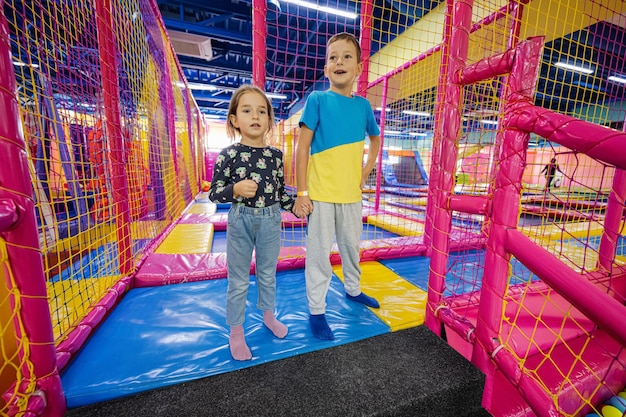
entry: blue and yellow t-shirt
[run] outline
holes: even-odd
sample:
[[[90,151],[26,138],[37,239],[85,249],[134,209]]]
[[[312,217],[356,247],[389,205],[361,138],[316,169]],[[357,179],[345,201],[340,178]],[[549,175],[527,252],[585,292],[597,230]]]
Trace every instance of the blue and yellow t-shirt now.
[[[378,136],[380,132],[370,104],[365,98],[357,96],[347,97],[331,91],[313,91],[306,101],[299,126],[305,125],[314,132],[311,147],[307,176],[309,197],[313,200],[334,203],[351,203],[360,202],[362,197],[360,188],[365,136]]]

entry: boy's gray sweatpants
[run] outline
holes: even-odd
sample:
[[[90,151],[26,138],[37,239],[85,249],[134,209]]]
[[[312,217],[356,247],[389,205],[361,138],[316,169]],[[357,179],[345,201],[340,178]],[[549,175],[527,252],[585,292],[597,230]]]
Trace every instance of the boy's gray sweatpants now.
[[[361,294],[360,283],[361,270],[359,265],[360,255],[360,238],[362,231],[362,203],[337,204],[313,201],[314,209],[308,218],[306,245],[306,261],[305,268],[306,290],[309,306],[310,314],[324,314],[326,309],[326,298],[332,276],[332,270],[330,256],[335,235],[342,263],[342,269],[344,277],[344,285],[346,293],[353,296]]]

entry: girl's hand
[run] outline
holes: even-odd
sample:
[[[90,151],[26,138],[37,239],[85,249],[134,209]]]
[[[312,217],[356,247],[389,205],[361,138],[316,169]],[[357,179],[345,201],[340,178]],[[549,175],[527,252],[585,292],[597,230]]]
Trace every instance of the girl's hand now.
[[[296,216],[300,218],[304,218],[310,214],[313,210],[313,204],[308,196],[301,196],[297,197],[294,205],[293,212]]]
[[[248,179],[236,183],[233,188],[234,196],[236,198],[240,196],[244,198],[251,198],[255,197],[258,189],[258,185],[255,181]]]

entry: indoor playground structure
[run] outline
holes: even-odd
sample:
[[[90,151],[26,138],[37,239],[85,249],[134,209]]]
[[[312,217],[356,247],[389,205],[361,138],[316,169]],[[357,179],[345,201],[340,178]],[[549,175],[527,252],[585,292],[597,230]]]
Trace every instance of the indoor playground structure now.
[[[230,359],[225,319],[227,207],[207,201],[203,188],[210,179],[215,135],[224,125],[206,119],[185,75],[170,41],[156,0],[0,0],[0,106],[4,115],[0,128],[0,319],[2,352],[0,416],[65,416],[66,410],[423,325],[445,340],[486,376],[481,405],[493,416],[622,416],[626,411],[626,132],[626,3],[618,0],[484,0],[331,2],[355,17],[338,16],[282,1],[252,0],[252,78],[243,80],[289,97],[289,105],[272,98],[279,121],[275,145],[284,151],[286,182],[295,195],[295,157],[300,112],[309,92],[329,87],[322,74],[327,38],[345,30],[360,37],[364,61],[355,91],[370,100],[381,127],[381,153],[363,195],[362,286],[381,302],[381,310],[357,309],[342,300],[341,261],[336,248],[330,257],[334,266],[327,314],[341,323],[334,341],[315,341],[309,331],[304,282],[306,221],[285,212],[278,269],[277,308],[288,313],[289,339],[268,344],[255,311],[247,312],[247,337],[256,357],[240,365]],[[544,169],[554,157],[558,168],[551,176]],[[255,289],[252,281],[248,310],[254,310]]]

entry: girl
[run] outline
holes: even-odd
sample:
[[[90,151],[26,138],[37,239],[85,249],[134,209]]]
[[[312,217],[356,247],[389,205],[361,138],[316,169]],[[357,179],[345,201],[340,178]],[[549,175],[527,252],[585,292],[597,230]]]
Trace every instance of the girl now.
[[[252,354],[245,340],[243,326],[249,281],[249,274],[253,250],[256,250],[256,274],[258,286],[258,308],[263,311],[263,322],[277,338],[284,338],[288,332],[288,328],[274,317],[276,287],[276,269],[280,246],[281,219],[280,208],[291,210],[295,201],[285,192],[283,173],[283,155],[281,151],[268,145],[268,138],[273,132],[275,122],[271,102],[259,88],[249,85],[243,85],[234,92],[229,106],[226,130],[230,138],[240,137],[240,141],[223,149],[216,160],[209,197],[214,202],[232,202],[228,216],[227,245],[228,284],[226,306],[226,320],[230,328],[229,347],[234,360],[252,360]]]

